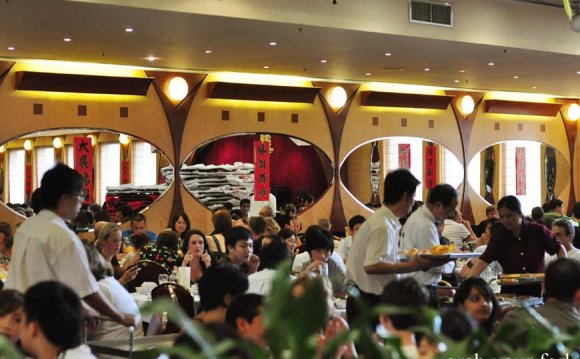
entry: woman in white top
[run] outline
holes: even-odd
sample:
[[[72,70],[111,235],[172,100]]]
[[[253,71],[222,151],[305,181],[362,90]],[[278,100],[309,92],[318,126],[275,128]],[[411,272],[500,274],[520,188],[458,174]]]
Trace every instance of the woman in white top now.
[[[91,271],[97,282],[101,295],[105,297],[112,306],[120,312],[134,316],[135,320],[135,332],[136,336],[143,336],[143,331],[141,325],[141,317],[139,309],[136,303],[127,291],[112,275],[112,270],[109,260],[101,255],[93,246],[85,246]],[[93,340],[121,339],[129,338],[129,330],[125,327],[115,322],[109,321],[102,321],[92,337]],[[101,252],[107,254],[114,251],[108,247],[120,246],[121,236],[121,232],[117,224],[109,223],[99,232]]]

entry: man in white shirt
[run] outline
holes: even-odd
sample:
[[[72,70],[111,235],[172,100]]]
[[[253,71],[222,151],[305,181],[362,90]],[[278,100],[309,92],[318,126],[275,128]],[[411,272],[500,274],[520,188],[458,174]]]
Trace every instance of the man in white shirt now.
[[[350,249],[352,245],[352,241],[358,231],[366,219],[361,215],[355,215],[349,219],[348,226],[349,231],[350,229],[350,235],[341,240],[338,247],[336,251],[338,255],[342,258],[345,263]]]
[[[269,193],[269,201],[256,201],[253,195],[250,199],[250,203],[249,216],[251,217],[255,216],[259,216],[261,211],[263,207],[270,207],[273,212],[271,217],[275,217],[277,209],[277,201],[275,195]]]
[[[24,296],[24,314],[20,324],[19,337],[23,349],[37,359],[52,359],[56,358],[75,359],[96,359],[88,346],[82,344],[83,320],[83,307],[80,299],[74,291],[62,283],[54,281],[48,281],[39,283],[29,288]]]
[[[552,225],[552,232],[556,240],[560,241],[560,243],[564,246],[566,250],[567,258],[574,259],[580,261],[580,249],[573,246],[573,242],[575,234],[575,230],[573,225],[570,220],[564,219],[557,219]],[[549,256],[546,253],[546,257],[545,261],[547,266],[548,262],[553,261],[559,257],[557,255]]]
[[[450,214],[447,219],[444,220],[444,228],[442,234],[442,236],[448,239],[460,249],[465,241],[475,241],[476,239],[475,235],[471,229],[469,222],[463,220],[462,214],[459,210],[455,209]]]
[[[415,248],[420,250],[427,249],[440,244],[436,222],[443,221],[454,210],[458,203],[458,193],[452,186],[445,184],[440,184],[431,189],[426,204],[415,211],[406,222],[401,235],[401,250],[409,250]],[[419,284],[429,286],[438,283],[441,278],[441,267],[435,267],[425,271],[410,273],[405,275],[415,278]],[[428,287],[428,288],[434,296],[434,290]]]
[[[434,265],[431,261],[424,260],[415,255],[407,262],[398,262],[398,248],[400,225],[398,218],[408,215],[413,204],[416,187],[420,183],[408,170],[400,169],[389,173],[386,177],[384,183],[384,195],[383,206],[367,219],[360,228],[356,238],[353,242],[347,258],[347,276],[356,286],[359,290],[361,300],[370,306],[378,305],[380,301],[380,296],[385,285],[398,277],[398,273],[406,273],[424,269]],[[352,295],[347,299],[347,315],[349,322],[353,322],[358,315],[356,304]]]
[[[75,218],[79,211],[83,200],[82,178],[77,172],[62,164],[58,164],[53,168],[46,172],[41,181],[41,187],[37,189],[43,208],[38,215],[32,217],[23,222],[15,234],[11,265],[9,270],[6,288],[24,292],[30,287],[39,282],[53,280],[65,283],[69,286],[90,306],[101,314],[127,326],[134,325],[134,318],[130,315],[119,313],[100,293],[96,282],[89,268],[87,257],[83,246],[79,238],[67,227],[65,220]]]
[[[270,236],[271,242],[262,248],[260,254],[260,263],[263,269],[248,276],[249,287],[246,293],[253,293],[263,295],[267,295],[270,293],[276,273],[276,267],[281,263],[290,259],[290,254],[286,245],[280,237],[276,235]]]

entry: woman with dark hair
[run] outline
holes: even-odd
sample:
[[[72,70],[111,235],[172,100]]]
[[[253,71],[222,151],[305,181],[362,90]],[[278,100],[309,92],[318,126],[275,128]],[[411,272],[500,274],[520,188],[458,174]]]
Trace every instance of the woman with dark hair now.
[[[23,313],[23,295],[16,291],[7,289],[0,291],[0,335],[4,336],[14,343],[18,340],[19,325],[22,319]]]
[[[213,213],[212,217],[212,221],[214,226],[214,230],[210,236],[206,237],[208,248],[210,252],[218,257],[222,257],[227,255],[227,249],[226,247],[224,233],[233,227],[231,216],[227,209],[220,209]]]
[[[454,303],[458,308],[462,309],[471,315],[478,323],[481,328],[489,335],[493,332],[499,318],[500,312],[499,304],[495,295],[489,285],[482,278],[469,278],[460,284],[454,297]]]
[[[0,267],[7,272],[12,252],[13,238],[11,225],[5,222],[0,222]]]
[[[144,231],[139,233],[133,233],[129,238],[130,242],[133,247],[133,251],[127,254],[125,258],[125,262],[122,268],[125,270],[134,264],[138,262],[141,258],[141,251],[145,246],[149,244],[151,240],[149,236]]]
[[[544,256],[546,252],[551,255],[558,254],[558,257],[566,257],[566,249],[553,236],[550,230],[543,225],[528,221],[523,218],[520,201],[514,196],[505,196],[498,202],[499,222],[491,228],[491,236],[486,250],[479,258],[474,261],[473,266],[469,272],[467,277],[477,277],[491,263],[495,260],[500,264],[505,274],[538,273],[545,271]],[[526,295],[541,296],[541,284],[529,284],[526,285],[502,286],[502,293],[512,293]]]
[[[141,252],[141,259],[154,261],[164,266],[167,270],[169,274],[180,264],[180,257],[178,253],[178,241],[179,241],[177,233],[172,230],[163,230],[158,234],[156,242],[154,245],[148,245],[143,248]]]
[[[199,230],[194,229],[186,232],[187,246],[183,249],[183,253],[185,253],[181,266],[185,266],[190,267],[190,279],[191,283],[196,283],[201,277],[204,271],[211,266],[211,258],[207,251],[207,244],[205,234]]]
[[[183,211],[177,211],[171,220],[171,230],[177,233],[179,238],[179,242],[178,247],[181,249],[187,246],[187,240],[186,233],[191,229],[191,225],[190,220],[186,213]]]

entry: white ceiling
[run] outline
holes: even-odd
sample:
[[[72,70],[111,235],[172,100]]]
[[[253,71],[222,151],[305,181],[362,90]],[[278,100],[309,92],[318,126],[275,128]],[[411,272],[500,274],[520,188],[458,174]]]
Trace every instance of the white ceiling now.
[[[580,97],[580,60],[579,34],[571,33],[561,8],[504,0],[484,0],[507,6],[514,12],[501,18],[487,18],[485,28],[474,28],[466,39],[462,30],[468,28],[470,19],[460,17],[458,11],[470,6],[481,6],[481,0],[455,0],[452,5],[457,5],[456,27],[451,29],[401,22],[395,30],[382,27],[375,31],[362,31],[354,28],[373,28],[374,24],[346,24],[344,10],[336,25],[332,26],[327,13],[342,6],[353,6],[353,0],[338,0],[338,5],[332,5],[332,0],[269,0],[273,4],[270,12],[263,6],[253,14],[250,4],[261,0],[205,0],[201,2],[211,5],[214,13],[230,5],[247,6],[243,17],[208,15],[209,11],[195,12],[189,0],[187,11],[179,11],[137,7],[154,3],[174,7],[187,1],[146,1],[88,0],[74,1],[52,0],[7,0],[0,2],[0,57],[7,59],[35,58],[118,64],[198,71],[232,71],[292,75],[348,81],[374,81],[428,85],[443,87],[546,93],[561,96]],[[276,10],[288,5],[286,1],[300,2],[302,13],[320,12],[322,26],[315,26],[312,16],[302,20],[298,12],[293,13],[294,22],[278,20]],[[552,30],[539,32],[530,27],[530,37],[522,36],[528,30],[519,25],[524,20]],[[406,0],[380,0],[395,5],[399,12],[405,10]],[[535,17],[521,19],[520,8]],[[151,64],[144,58],[150,55],[160,58]],[[405,26],[412,30],[414,36],[404,36]],[[494,33],[494,20],[501,29],[500,34]],[[124,32],[128,25],[135,29],[133,33]],[[72,37],[70,44],[63,41],[64,37]],[[369,0],[355,0],[361,6]],[[276,41],[278,46],[270,46],[269,41]],[[16,47],[15,51],[7,51],[8,46]],[[205,49],[212,49],[212,54],[205,54]],[[572,48],[566,44],[575,42],[576,46]],[[121,2],[132,6],[117,6]],[[561,36],[562,42],[553,41]],[[388,50],[390,57],[384,55]]]

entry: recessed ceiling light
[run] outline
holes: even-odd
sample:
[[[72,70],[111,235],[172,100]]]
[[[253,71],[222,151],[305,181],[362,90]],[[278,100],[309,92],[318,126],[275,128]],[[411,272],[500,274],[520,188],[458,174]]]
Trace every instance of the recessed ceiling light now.
[[[496,64],[494,62],[490,62],[489,61],[488,66],[493,66]]]
[[[519,79],[519,76],[518,75],[514,75],[513,78],[515,79]]]
[[[206,50],[205,49],[205,54],[211,54],[212,52],[212,50],[208,50],[210,49]]]
[[[327,63],[327,60],[325,59],[321,59],[320,62],[323,63]]]
[[[432,70],[429,68],[424,68],[424,71],[428,72]]]
[[[63,41],[66,42],[71,42],[72,40],[73,39],[66,37],[68,38],[64,38]]]
[[[575,72],[578,74],[580,74],[580,71]]]
[[[270,69],[270,66],[266,65],[262,67],[265,69]]]
[[[533,86],[530,88],[534,89],[537,89],[537,86]]]
[[[369,76],[373,74],[369,72],[368,72],[364,74],[367,76]]]
[[[460,81],[461,80],[456,80],[458,79],[452,81],[455,83],[459,83]]]
[[[384,54],[386,55],[385,56],[389,57],[389,56],[393,55],[389,52],[388,52]]]
[[[154,62],[157,58],[153,56],[149,56],[145,58],[150,62]]]
[[[276,46],[277,44],[277,42],[273,41],[269,42],[269,45],[272,46]]]
[[[135,30],[134,29],[130,27],[126,27],[128,28],[125,28],[125,32],[130,33],[131,33]]]
[[[468,71],[466,70],[462,70],[464,69],[460,70],[459,69],[459,73],[465,73]]]
[[[9,51],[14,51],[15,49],[15,47],[11,46],[10,46],[6,49]]]

